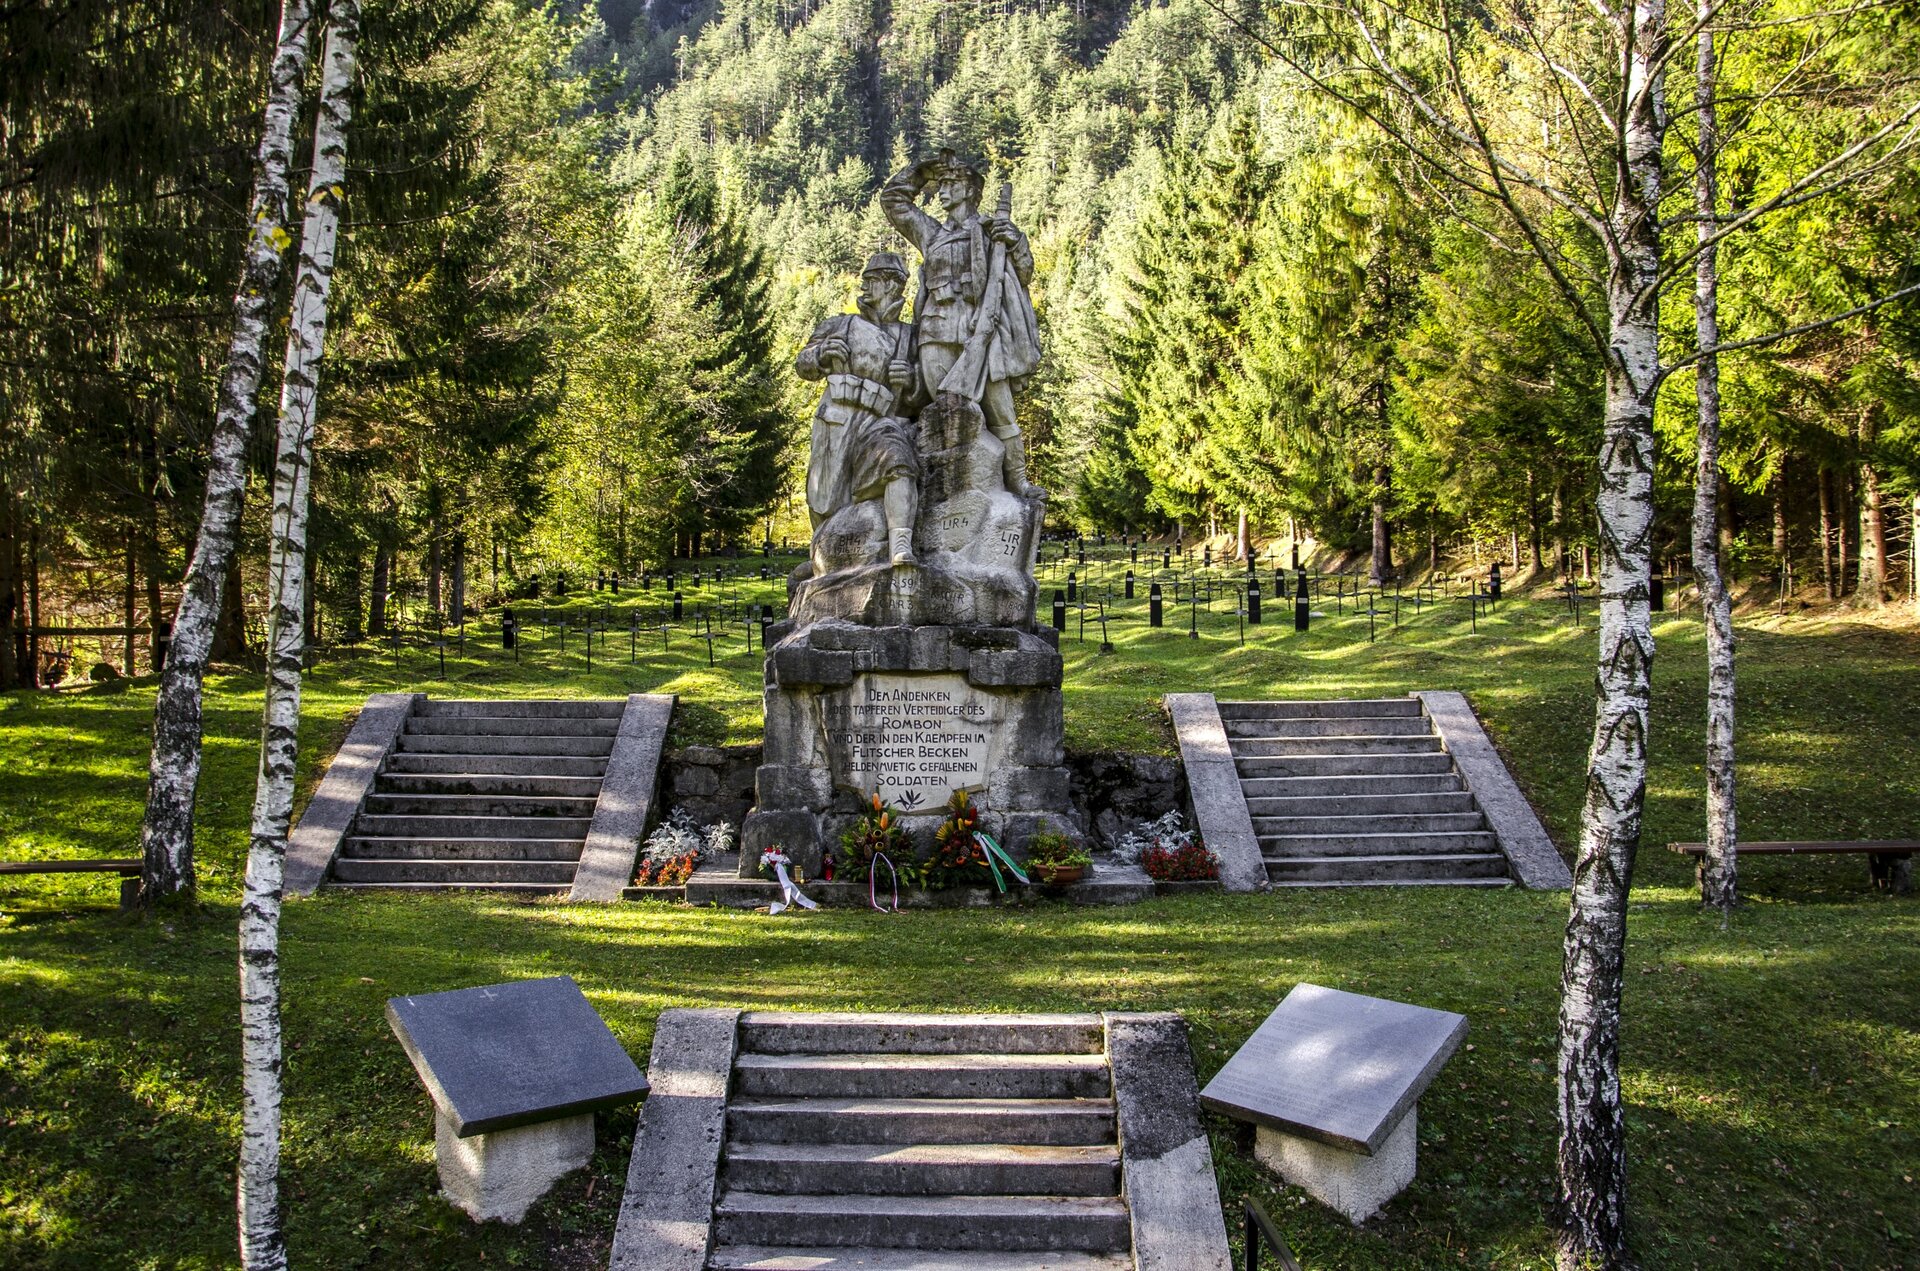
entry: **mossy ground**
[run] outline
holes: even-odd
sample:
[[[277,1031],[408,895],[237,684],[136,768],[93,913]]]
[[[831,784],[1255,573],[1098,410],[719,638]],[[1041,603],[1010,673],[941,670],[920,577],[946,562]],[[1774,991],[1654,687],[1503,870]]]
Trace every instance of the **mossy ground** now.
[[[1547,1267],[1554,1150],[1553,1047],[1564,895],[1406,890],[1171,898],[1104,912],[1053,907],[900,915],[831,911],[792,920],[647,903],[601,908],[468,897],[325,896],[288,905],[284,930],[288,1046],[286,1193],[295,1261],[327,1268],[602,1264],[624,1171],[632,1114],[603,1117],[600,1154],[517,1229],[473,1227],[434,1196],[428,1103],[381,1016],[385,997],[514,977],[571,973],[635,1055],[645,1056],[657,1012],[670,1005],[929,1010],[1176,1009],[1189,1019],[1203,1081],[1294,984],[1304,980],[1466,1012],[1474,1032],[1422,1104],[1421,1178],[1384,1216],[1357,1232],[1259,1174],[1236,1127],[1211,1120],[1223,1197],[1263,1199],[1310,1268]],[[1635,1248],[1647,1267],[1904,1268],[1920,1257],[1914,1178],[1920,1171],[1920,902],[1870,893],[1860,858],[1748,860],[1741,869],[1748,902],[1728,928],[1696,909],[1687,865],[1660,847],[1700,833],[1703,653],[1696,614],[1660,620],[1646,836],[1632,916],[1623,1034]],[[232,1177],[238,1097],[233,928],[258,732],[259,677],[233,671],[212,678],[199,838],[201,908],[143,922],[113,913],[113,884],[103,877],[10,879],[0,889],[0,1266],[214,1267],[233,1263]],[[1306,637],[1275,621],[1269,576],[1268,621],[1239,643],[1232,609],[1199,615],[1200,640],[1188,639],[1184,601],[1157,633],[1144,627],[1145,599],[1115,603],[1111,653],[1066,632],[1068,732],[1074,748],[1168,749],[1159,695],[1184,688],[1249,697],[1391,695],[1430,686],[1467,691],[1562,845],[1576,836],[1592,697],[1593,618],[1576,630],[1558,599],[1508,600],[1474,632],[1459,599],[1368,629],[1329,596]],[[1741,829],[1750,838],[1914,837],[1920,820],[1920,636],[1896,623],[1765,616],[1741,623]],[[419,645],[323,658],[307,682],[306,785],[367,692],[400,687],[464,696],[680,694],[679,741],[756,741],[760,657],[732,626],[708,667],[705,642],[643,630],[632,665],[622,616],[587,671],[577,627],[591,601],[574,597],[567,641],[531,622],[516,665],[489,624],[447,655]],[[133,854],[153,685],[136,684],[0,699],[0,855],[10,858]],[[772,598],[756,583],[731,599]]]

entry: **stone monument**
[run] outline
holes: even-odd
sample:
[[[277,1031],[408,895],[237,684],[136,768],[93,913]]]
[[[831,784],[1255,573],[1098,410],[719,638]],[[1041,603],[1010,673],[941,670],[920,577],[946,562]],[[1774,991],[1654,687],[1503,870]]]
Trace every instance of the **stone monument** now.
[[[756,875],[761,851],[778,844],[807,878],[818,877],[823,852],[877,794],[929,837],[952,790],[972,792],[987,828],[1013,849],[1042,827],[1077,833],[1064,763],[1060,660],[1055,633],[1034,627],[1035,563],[1046,495],[1027,478],[1024,439],[1015,416],[1015,391],[1038,364],[1040,349],[1028,285],[1034,264],[1025,236],[1010,220],[1011,189],[1003,185],[995,212],[981,213],[982,174],[944,152],[890,178],[878,197],[890,222],[922,256],[912,324],[900,322],[909,270],[899,254],[881,251],[866,264],[856,312],[820,322],[797,359],[797,374],[825,385],[812,427],[807,496],[813,532],[810,559],[789,578],[789,620],[774,627],[766,663],[764,760],[742,836],[741,874]],[[936,195],[944,220],[920,208],[926,192]]]

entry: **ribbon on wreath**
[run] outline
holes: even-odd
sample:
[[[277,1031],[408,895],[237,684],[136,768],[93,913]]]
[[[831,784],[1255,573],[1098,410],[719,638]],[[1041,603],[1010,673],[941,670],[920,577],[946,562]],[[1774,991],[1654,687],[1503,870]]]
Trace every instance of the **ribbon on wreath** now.
[[[888,912],[887,908],[877,904],[877,866],[884,861],[889,871],[892,888],[892,912],[899,912],[897,869],[885,853],[875,852],[869,864],[870,906],[882,912]]]
[[[818,909],[817,903],[806,897],[788,875],[786,868],[791,859],[784,853],[774,848],[762,852],[761,861],[763,866],[770,865],[774,868],[777,880],[782,890],[782,899],[774,902],[769,907],[769,915],[776,915],[784,911],[790,906],[796,904],[807,910]]]
[[[1004,894],[1007,888],[1000,869],[1000,863],[1023,885],[1030,885],[1031,880],[1015,861],[991,836],[976,830],[974,836],[977,845],[981,847],[988,864],[998,891]]]

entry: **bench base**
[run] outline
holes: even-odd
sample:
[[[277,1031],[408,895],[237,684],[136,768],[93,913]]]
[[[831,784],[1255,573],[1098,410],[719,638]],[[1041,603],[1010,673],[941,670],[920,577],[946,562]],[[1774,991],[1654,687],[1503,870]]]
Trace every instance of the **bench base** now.
[[[1413,1181],[1416,1175],[1417,1108],[1411,1109],[1372,1156],[1261,1125],[1256,1131],[1255,1160],[1357,1225],[1364,1222]]]
[[[1912,894],[1913,888],[1912,855],[1908,853],[1880,852],[1868,854],[1871,886],[1877,890],[1889,891],[1899,895]],[[1696,883],[1701,889],[1704,898],[1706,885],[1704,858],[1696,864]]]
[[[592,1113],[460,1138],[444,1113],[436,1112],[436,1153],[440,1180],[447,1199],[478,1221],[495,1220],[517,1225],[532,1205],[546,1194],[563,1175],[588,1165],[595,1144]]]
[[[1912,860],[1911,854],[1893,853],[1877,853],[1869,857],[1870,875],[1873,885],[1878,889],[1889,890],[1902,895],[1910,894],[1913,889]]]

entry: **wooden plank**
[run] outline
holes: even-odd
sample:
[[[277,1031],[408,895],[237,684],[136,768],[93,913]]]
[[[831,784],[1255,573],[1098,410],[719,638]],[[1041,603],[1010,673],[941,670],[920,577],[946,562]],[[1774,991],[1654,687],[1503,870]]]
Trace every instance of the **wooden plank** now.
[[[1884,840],[1880,841],[1806,841],[1742,842],[1736,845],[1738,854],[1826,854],[1849,853],[1894,854],[1920,852],[1920,840]],[[1704,856],[1706,851],[1705,843],[1669,843],[1669,850],[1678,853]]]
[[[115,859],[91,860],[0,861],[0,874],[27,874],[81,872],[112,872],[127,876],[139,876],[143,863],[140,859]]]

